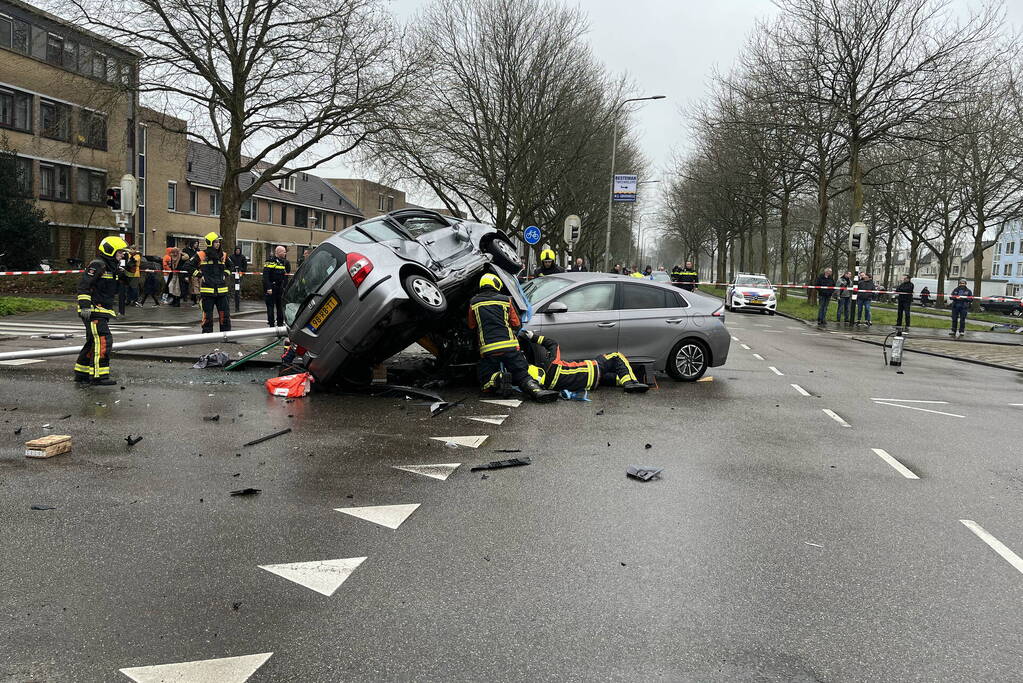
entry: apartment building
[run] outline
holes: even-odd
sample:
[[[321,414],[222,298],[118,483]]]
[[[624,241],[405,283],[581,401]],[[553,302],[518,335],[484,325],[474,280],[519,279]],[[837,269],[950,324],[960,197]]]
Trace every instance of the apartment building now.
[[[406,201],[406,193],[396,188],[385,185],[381,183],[365,179],[330,178],[326,180],[350,199],[366,218],[372,218],[388,212],[409,207]]]
[[[35,199],[51,224],[51,255],[62,263],[65,258],[89,259],[103,236],[122,231],[105,205],[105,190],[126,173],[133,173],[137,99],[131,87],[135,82],[139,57],[135,52],[18,0],[0,0],[0,135],[17,155],[23,192]],[[124,234],[129,241],[135,241],[133,225]]]
[[[991,279],[1006,283],[1004,294],[1011,296],[1023,296],[1023,222],[1016,221],[1006,226],[995,246],[993,258]]]

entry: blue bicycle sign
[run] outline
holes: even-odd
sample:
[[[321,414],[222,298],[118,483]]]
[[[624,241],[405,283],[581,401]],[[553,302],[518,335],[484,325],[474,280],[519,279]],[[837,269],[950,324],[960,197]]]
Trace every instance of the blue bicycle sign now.
[[[525,229],[523,234],[525,242],[530,245],[534,245],[541,241],[542,235],[541,230],[536,226],[530,226]]]

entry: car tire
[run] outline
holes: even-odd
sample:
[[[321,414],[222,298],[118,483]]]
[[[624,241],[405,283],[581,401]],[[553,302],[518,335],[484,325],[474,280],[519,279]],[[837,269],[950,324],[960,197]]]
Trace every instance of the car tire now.
[[[666,370],[671,377],[677,381],[685,381],[692,382],[701,378],[709,366],[709,353],[705,344],[697,339],[684,339],[675,346],[669,355]]]
[[[444,294],[430,278],[418,273],[414,273],[405,277],[403,281],[403,286],[409,298],[418,308],[432,316],[439,316],[447,311],[447,301]]]
[[[979,305],[981,306],[979,307],[981,312],[986,312],[989,310],[987,306],[983,305]]]
[[[522,260],[512,244],[500,237],[495,237],[485,247],[486,252],[492,255],[494,264],[503,270],[513,275],[522,270],[523,266]]]
[[[770,311],[767,311],[770,316],[772,316],[776,315],[776,311],[772,310],[768,310]]]

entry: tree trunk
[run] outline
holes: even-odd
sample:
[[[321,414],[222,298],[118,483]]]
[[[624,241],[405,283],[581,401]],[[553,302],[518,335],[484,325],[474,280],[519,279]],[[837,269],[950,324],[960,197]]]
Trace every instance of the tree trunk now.
[[[949,246],[946,244],[945,248],[939,256],[938,281],[936,291],[935,308],[939,307],[944,308],[945,299],[944,295],[945,281],[948,272],[949,250]]]
[[[855,134],[850,142],[850,171],[853,193],[850,212],[850,231],[852,225],[861,221],[861,217],[864,200],[862,180],[862,171],[859,160],[860,152],[860,143]],[[847,270],[851,271],[855,270],[855,252],[849,250],[848,255],[848,261]]]
[[[986,229],[984,218],[981,215],[975,228],[974,236],[973,255],[974,274],[973,293],[976,297],[982,296],[983,266],[983,239]],[[978,302],[975,298],[971,303],[971,310],[976,311],[980,307]]]
[[[241,193],[234,175],[228,173],[221,188],[221,201],[219,225],[219,231],[223,241],[223,248],[226,253],[231,253],[237,244],[237,231],[240,217]]]
[[[763,189],[761,194],[760,209],[760,246],[761,250],[760,259],[760,271],[766,275],[769,273],[768,262],[768,247],[767,234],[768,212],[768,202],[766,189]]]

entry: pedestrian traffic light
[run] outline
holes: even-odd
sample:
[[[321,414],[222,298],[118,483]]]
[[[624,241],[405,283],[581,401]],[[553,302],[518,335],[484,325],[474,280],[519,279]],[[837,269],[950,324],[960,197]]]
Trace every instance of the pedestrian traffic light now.
[[[858,251],[861,249],[861,245],[862,235],[854,232],[851,236],[851,251]]]
[[[121,210],[121,187],[112,187],[107,189],[106,194],[106,204],[111,210],[116,212]]]

